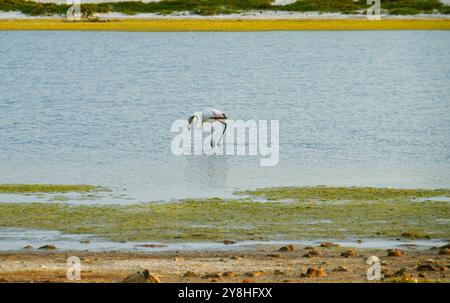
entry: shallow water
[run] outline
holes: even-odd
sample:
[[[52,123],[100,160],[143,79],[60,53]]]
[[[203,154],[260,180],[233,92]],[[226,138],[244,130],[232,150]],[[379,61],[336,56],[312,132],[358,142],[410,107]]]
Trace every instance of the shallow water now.
[[[360,185],[402,187],[450,187],[450,35],[448,31],[386,31],[304,32],[218,33],[132,33],[110,32],[0,32],[0,183],[84,183],[111,187],[115,194],[125,194],[133,200],[105,198],[120,203],[188,197],[229,196],[235,190],[272,186],[299,185]],[[224,109],[233,119],[280,119],[280,164],[274,167],[259,167],[259,157],[173,156],[170,146],[173,135],[169,128],[175,119],[186,118],[193,112],[208,106]],[[3,203],[13,201],[12,196],[2,198]]]
[[[304,246],[318,245],[322,242],[330,242],[339,244],[343,247],[362,248],[397,248],[428,249],[434,246],[442,246],[447,244],[448,242],[444,240],[422,240],[400,241],[393,239],[362,239],[359,241],[352,239],[345,240],[325,239],[293,241],[244,241],[229,245],[218,242],[187,242],[183,243],[135,242],[114,242],[90,235],[80,235],[62,234],[57,231],[24,229],[16,228],[0,228],[0,251],[9,251],[20,250],[29,245],[35,250],[44,245],[52,245],[56,246],[58,250],[78,250],[101,251],[111,251],[115,250],[124,251],[167,251],[210,250],[237,250],[264,245],[280,245],[294,244]],[[142,247],[142,245],[154,244],[158,247]],[[80,243],[80,241],[88,241],[88,243]]]

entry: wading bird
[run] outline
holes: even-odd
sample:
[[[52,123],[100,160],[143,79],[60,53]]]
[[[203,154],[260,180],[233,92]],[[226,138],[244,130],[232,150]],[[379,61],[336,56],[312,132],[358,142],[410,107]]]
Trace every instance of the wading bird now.
[[[219,110],[211,108],[206,108],[201,111],[202,112],[197,112],[193,115],[188,118],[189,128],[195,119],[198,127],[201,128],[203,127],[203,123],[207,122],[211,122],[212,124],[211,135],[211,147],[213,147],[213,142],[214,124],[215,122],[219,122],[224,125],[223,133],[222,134],[218,141],[219,144],[226,130],[227,126],[227,122],[228,116],[223,112]]]

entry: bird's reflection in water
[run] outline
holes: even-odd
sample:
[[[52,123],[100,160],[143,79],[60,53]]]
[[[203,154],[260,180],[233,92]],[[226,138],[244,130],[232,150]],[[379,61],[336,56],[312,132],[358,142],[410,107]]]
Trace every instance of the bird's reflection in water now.
[[[223,189],[226,187],[229,168],[228,163],[229,158],[225,156],[211,155],[204,155],[197,155],[185,156],[185,175],[190,177],[189,183],[195,182],[197,187],[199,183],[204,185],[210,189]]]

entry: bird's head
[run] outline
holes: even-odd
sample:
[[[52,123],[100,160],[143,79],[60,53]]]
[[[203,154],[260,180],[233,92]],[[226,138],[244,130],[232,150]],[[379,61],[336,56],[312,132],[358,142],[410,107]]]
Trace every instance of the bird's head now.
[[[196,117],[197,116],[193,115],[189,117],[188,120],[188,125],[190,129],[191,127],[191,126],[194,121],[194,120]]]
[[[200,128],[202,127],[202,122],[203,124],[202,118],[202,114],[201,112],[197,112],[188,118],[188,124],[190,129],[191,127],[191,125],[195,122],[197,123],[197,127]]]

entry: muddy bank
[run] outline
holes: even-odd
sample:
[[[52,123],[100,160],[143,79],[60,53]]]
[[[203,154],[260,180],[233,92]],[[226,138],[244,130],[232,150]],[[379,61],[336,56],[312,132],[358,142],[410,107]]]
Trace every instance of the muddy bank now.
[[[399,251],[382,249],[350,249],[325,243],[317,246],[287,246],[280,250],[280,246],[271,245],[255,247],[238,251],[201,251],[131,252],[103,252],[71,251],[61,252],[49,250],[41,251],[33,251],[5,252],[0,254],[0,282],[69,282],[66,277],[66,261],[69,256],[78,256],[81,261],[81,282],[120,282],[131,274],[147,269],[162,282],[277,282],[281,283],[294,282],[306,283],[311,282],[368,282],[366,273],[370,265],[367,264],[367,257],[376,256],[380,258],[381,272],[381,282],[450,282],[448,271],[450,260],[447,250],[438,247],[425,250],[418,250],[408,247]]]

